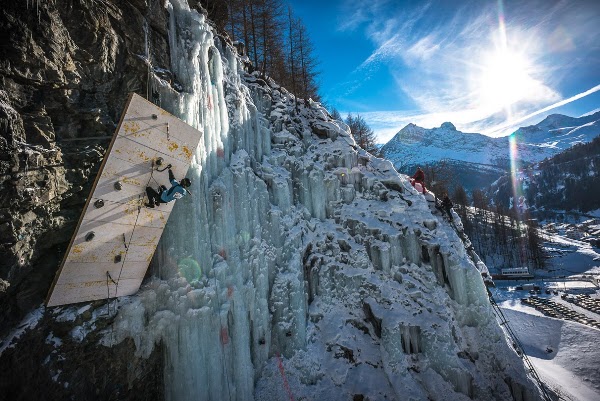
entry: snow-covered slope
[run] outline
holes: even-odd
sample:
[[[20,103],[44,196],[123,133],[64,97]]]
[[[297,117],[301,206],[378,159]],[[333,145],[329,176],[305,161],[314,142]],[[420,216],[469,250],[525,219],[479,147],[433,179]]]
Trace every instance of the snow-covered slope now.
[[[481,134],[471,133],[464,133],[456,130],[453,124],[446,122],[438,128],[430,129],[421,128],[413,124],[409,124],[401,130],[387,143],[382,148],[386,158],[395,163],[408,161],[412,164],[429,164],[444,159],[498,166],[505,164],[507,156],[503,141],[499,141]]]
[[[410,124],[403,128],[387,143],[382,148],[386,158],[392,161],[396,167],[434,164],[445,159],[459,171],[461,177],[466,177],[470,174],[480,174],[483,166],[489,174],[498,178],[510,165],[511,153],[519,164],[536,162],[553,155],[578,143],[588,142],[600,134],[600,112],[591,115],[577,118],[554,114],[549,116],[538,124],[521,128],[508,137],[494,138],[475,133],[464,133],[456,130],[453,124],[445,122],[439,128],[427,129]],[[491,184],[492,180],[486,183]]]
[[[546,211],[550,214],[574,210],[586,213],[600,208],[600,197],[596,196],[600,182],[600,134],[590,142],[574,146],[551,157],[518,172],[515,176],[516,180],[512,180],[509,174],[504,175],[489,188],[488,192],[496,204],[503,204],[508,206],[515,192],[520,196],[523,196],[527,207],[536,212]]]
[[[163,237],[157,262],[163,273],[121,308],[113,331],[105,338],[108,345],[128,337],[135,339],[140,355],[147,355],[160,340],[166,348],[166,399],[251,399],[270,400],[282,398],[344,400],[352,399],[451,400],[536,399],[535,387],[528,380],[521,360],[508,346],[490,307],[481,276],[452,227],[432,214],[427,203],[387,161],[373,158],[355,145],[345,125],[332,120],[325,109],[315,102],[298,100],[270,80],[244,73],[231,47],[213,39],[212,32],[200,16],[174,0],[171,33],[181,56],[177,68],[197,71],[185,86],[186,98],[172,91],[166,84],[161,87],[161,99],[178,97],[179,114],[204,130],[204,141],[196,153],[192,201],[178,203]],[[177,260],[185,257],[197,260],[204,276],[189,283],[177,273]],[[199,66],[185,56],[198,49]]]
[[[128,381],[163,380],[165,400],[274,400],[278,399],[377,400],[539,400],[539,393],[495,319],[479,271],[453,226],[431,211],[428,201],[408,184],[407,177],[396,173],[390,162],[374,158],[356,146],[345,124],[334,121],[319,103],[297,99],[270,79],[246,73],[233,47],[225,39],[217,37],[203,15],[190,8],[185,0],[168,0],[168,35],[171,63],[169,76],[177,78],[177,88],[151,72],[149,85],[163,107],[204,132],[190,171],[193,195],[177,201],[150,268],[148,280],[137,295],[119,300],[116,317],[99,324],[96,304],[44,310],[44,319],[56,320],[55,315],[74,315],[79,329],[46,333],[46,343],[53,348],[47,355],[36,355],[43,365],[27,387],[52,380],[63,391],[61,399],[90,399],[68,392],[85,379],[76,356],[93,359],[111,353],[97,351],[134,342],[138,360],[152,355],[162,358],[162,374],[146,378],[128,358],[120,361]],[[3,340],[0,358],[6,372],[0,385],[8,382],[30,366],[16,366],[31,345],[26,332]],[[112,369],[99,369],[91,388],[107,398],[124,397],[129,387],[110,388]],[[57,369],[50,379],[43,377],[49,370],[66,365],[70,360],[77,370]],[[198,268],[195,278],[182,273],[190,264]],[[14,361],[15,366],[5,368],[5,360]]]

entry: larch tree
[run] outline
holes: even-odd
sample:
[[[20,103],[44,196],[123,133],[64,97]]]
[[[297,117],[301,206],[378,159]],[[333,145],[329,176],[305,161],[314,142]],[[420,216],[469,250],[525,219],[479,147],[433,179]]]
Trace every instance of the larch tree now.
[[[300,86],[298,92],[298,96],[305,98],[311,98],[316,101],[319,101],[318,88],[316,78],[318,74],[316,67],[317,67],[317,60],[313,57],[314,50],[305,26],[301,19],[296,19],[297,44],[296,48],[297,48],[296,56],[300,74]]]
[[[316,67],[318,63],[314,55],[314,50],[306,28],[300,19],[294,16],[292,8],[288,4],[287,13],[285,11],[285,3],[281,0],[220,0],[227,8],[226,14],[230,20],[223,25],[231,38],[235,41],[243,41],[247,57],[251,64],[252,71],[258,70],[263,77],[270,77],[300,98],[311,98],[318,101],[320,98],[318,94],[319,88],[316,78],[318,74]],[[201,0],[207,2],[213,2],[218,0]]]
[[[368,125],[362,116],[358,115],[355,117],[350,114],[346,118],[345,122],[350,128],[352,136],[356,142],[361,148],[375,156],[379,156],[379,149],[376,143],[376,136],[373,130]]]
[[[344,121],[339,111],[334,107],[331,112],[331,117],[335,120],[344,122],[342,121]]]

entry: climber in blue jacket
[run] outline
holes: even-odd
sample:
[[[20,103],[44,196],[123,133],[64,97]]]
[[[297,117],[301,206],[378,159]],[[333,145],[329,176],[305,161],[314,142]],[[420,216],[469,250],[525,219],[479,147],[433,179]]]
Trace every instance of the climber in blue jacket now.
[[[167,203],[180,198],[190,193],[186,188],[191,187],[191,181],[187,178],[183,178],[179,183],[175,178],[171,169],[172,165],[168,165],[169,180],[171,184],[171,188],[167,189],[166,187],[161,185],[158,192],[150,187],[146,187],[146,191],[148,199],[148,203],[145,204],[146,207],[152,208],[163,203]]]

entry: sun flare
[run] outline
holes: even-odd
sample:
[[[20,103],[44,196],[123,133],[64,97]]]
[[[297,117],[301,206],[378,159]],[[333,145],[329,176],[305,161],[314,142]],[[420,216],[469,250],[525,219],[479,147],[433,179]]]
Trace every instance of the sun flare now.
[[[528,97],[532,85],[535,81],[528,73],[530,66],[526,58],[520,54],[505,50],[498,50],[484,58],[481,68],[480,85],[481,100],[483,105],[492,108],[508,108],[513,104]]]

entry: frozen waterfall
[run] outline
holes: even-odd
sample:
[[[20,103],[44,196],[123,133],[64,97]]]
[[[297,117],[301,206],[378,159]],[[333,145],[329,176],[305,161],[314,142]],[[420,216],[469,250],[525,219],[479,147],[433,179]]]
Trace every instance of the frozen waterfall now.
[[[385,161],[373,158],[356,146],[345,124],[331,119],[324,107],[309,100],[296,99],[273,81],[245,72],[240,57],[226,40],[216,36],[204,16],[189,8],[185,0],[168,0],[172,84],[154,76],[151,84],[160,95],[160,105],[204,133],[190,170],[192,196],[177,202],[152,263],[154,276],[137,295],[122,303],[107,344],[132,336],[140,356],[149,355],[156,343],[162,342],[165,350],[165,395],[168,400],[260,400],[289,399],[288,389],[296,399],[348,400],[359,393],[370,399],[426,399],[440,393],[447,399],[536,399],[537,394],[516,354],[509,348],[491,310],[480,275],[453,229],[430,211],[426,201]]]

